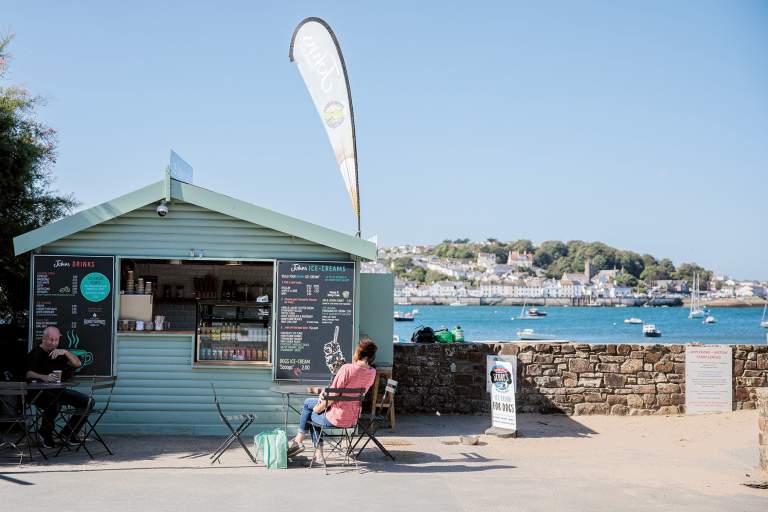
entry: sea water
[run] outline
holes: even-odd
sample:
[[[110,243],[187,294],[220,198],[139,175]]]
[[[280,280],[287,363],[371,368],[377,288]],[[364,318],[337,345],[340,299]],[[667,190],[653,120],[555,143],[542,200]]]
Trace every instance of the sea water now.
[[[547,316],[534,320],[520,320],[521,307],[512,306],[396,306],[394,310],[403,313],[419,309],[414,322],[394,322],[394,333],[403,341],[409,340],[413,331],[423,325],[437,329],[444,327],[451,329],[458,325],[464,330],[466,341],[502,341],[519,340],[515,332],[524,329],[533,329],[535,333],[574,341],[608,343],[682,343],[697,342],[715,344],[765,344],[768,330],[760,326],[763,308],[715,308],[709,312],[718,319],[716,324],[702,324],[703,318],[688,319],[688,308],[674,307],[655,307],[651,308],[635,307],[618,308],[612,307],[536,307],[541,311],[547,312]],[[625,324],[624,320],[631,317],[639,318],[645,323],[655,324],[662,333],[660,338],[643,337],[641,324]]]

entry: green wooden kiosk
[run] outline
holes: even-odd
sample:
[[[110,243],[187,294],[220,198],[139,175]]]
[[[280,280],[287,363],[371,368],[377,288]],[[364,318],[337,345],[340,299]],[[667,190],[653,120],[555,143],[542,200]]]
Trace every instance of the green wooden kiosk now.
[[[392,322],[393,282],[391,274],[360,274],[360,263],[377,257],[374,243],[278,213],[172,178],[168,172],[163,180],[14,238],[15,254],[31,253],[30,346],[39,338],[45,325],[56,324],[62,332],[61,347],[73,349],[84,361],[83,375],[117,375],[110,413],[102,419],[101,430],[107,433],[217,435],[225,431],[214,408],[210,383],[214,382],[222,402],[229,408],[255,412],[259,416],[254,426],[258,430],[283,425],[282,398],[269,390],[278,381],[323,376],[322,355],[335,340],[347,355],[362,333],[372,337],[379,346],[377,364],[392,364]]]

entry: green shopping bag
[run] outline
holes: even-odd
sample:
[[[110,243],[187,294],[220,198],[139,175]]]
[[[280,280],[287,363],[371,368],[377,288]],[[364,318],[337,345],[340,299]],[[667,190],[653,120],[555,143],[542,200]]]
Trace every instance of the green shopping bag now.
[[[272,430],[261,432],[255,436],[254,440],[255,450],[258,455],[260,451],[262,460],[267,469],[287,469],[287,439],[285,431],[281,428]]]
[[[453,333],[446,328],[442,328],[434,331],[435,338],[438,343],[452,343],[455,341]]]

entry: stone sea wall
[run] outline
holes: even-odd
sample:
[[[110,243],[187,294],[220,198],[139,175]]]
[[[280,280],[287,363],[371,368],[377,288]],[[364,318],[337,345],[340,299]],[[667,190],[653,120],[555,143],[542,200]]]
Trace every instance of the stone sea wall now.
[[[399,413],[453,413],[464,414],[489,413],[490,401],[486,392],[486,356],[495,354],[516,355],[518,359],[517,388],[516,400],[519,412],[634,415],[683,413],[685,408],[685,346],[668,344],[638,345],[630,344],[516,343],[498,344],[396,344],[394,351],[394,379],[399,382],[396,398],[396,408]],[[768,385],[768,346],[733,345],[733,409],[754,409],[756,405],[755,389]]]

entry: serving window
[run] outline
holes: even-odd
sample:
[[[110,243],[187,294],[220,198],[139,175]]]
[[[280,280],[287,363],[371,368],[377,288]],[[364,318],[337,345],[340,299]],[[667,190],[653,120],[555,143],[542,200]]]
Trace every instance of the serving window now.
[[[194,334],[193,364],[201,366],[212,365],[231,365],[266,364],[270,361],[274,266],[271,262],[174,260],[122,259],[120,267],[120,313],[117,330],[137,333],[181,333]]]

